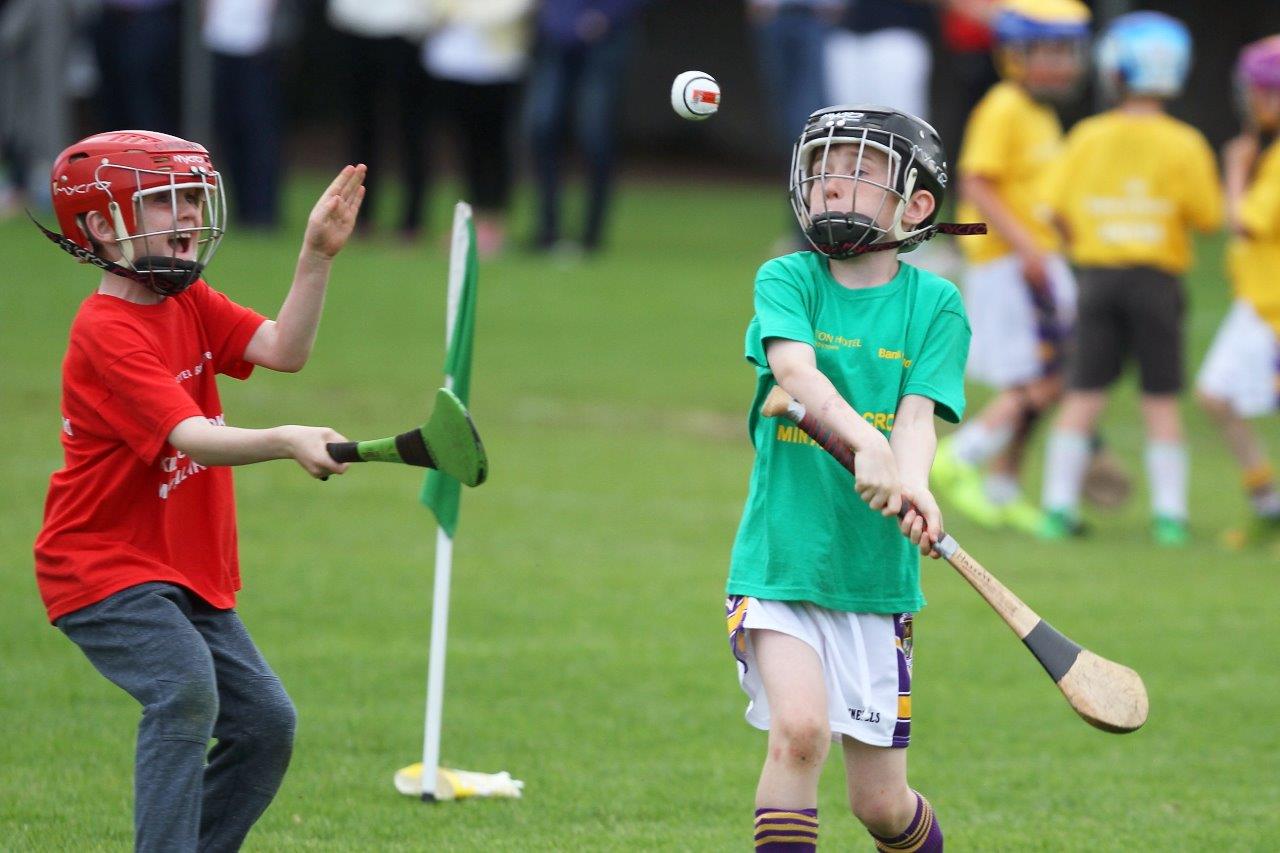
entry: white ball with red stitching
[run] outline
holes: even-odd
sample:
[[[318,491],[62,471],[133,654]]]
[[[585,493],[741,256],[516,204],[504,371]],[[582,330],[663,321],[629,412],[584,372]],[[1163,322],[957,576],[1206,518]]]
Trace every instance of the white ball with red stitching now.
[[[684,119],[697,121],[707,119],[719,109],[721,92],[719,84],[712,76],[701,71],[691,70],[682,73],[675,78],[671,92],[671,101],[674,111]]]

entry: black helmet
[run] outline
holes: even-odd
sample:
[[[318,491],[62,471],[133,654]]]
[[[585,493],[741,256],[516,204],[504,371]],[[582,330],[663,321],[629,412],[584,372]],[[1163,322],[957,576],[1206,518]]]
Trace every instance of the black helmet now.
[[[793,147],[790,186],[792,208],[802,229],[817,252],[840,260],[876,248],[900,247],[907,252],[934,232],[930,228],[942,205],[949,179],[942,141],[932,126],[916,116],[886,107],[838,105],[813,112]],[[886,189],[884,204],[895,197],[897,206],[890,228],[878,227],[873,219],[861,214],[825,210],[811,215],[809,203],[812,182],[825,180],[829,177],[843,177],[858,183],[866,183]],[[819,154],[825,162],[827,150],[832,144],[857,144],[859,160],[865,146],[881,151],[889,157],[889,184],[883,185],[851,175],[833,176],[810,168]],[[910,232],[903,230],[900,220],[913,191],[924,189],[934,195],[934,212]]]

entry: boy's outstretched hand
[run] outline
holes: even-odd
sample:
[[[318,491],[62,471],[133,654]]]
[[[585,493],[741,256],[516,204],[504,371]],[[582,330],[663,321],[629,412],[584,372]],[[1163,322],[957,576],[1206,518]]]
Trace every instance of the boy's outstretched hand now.
[[[352,232],[365,192],[364,181],[367,167],[363,164],[345,166],[321,196],[310,213],[303,242],[304,252],[309,252],[326,259],[332,259],[345,245]]]

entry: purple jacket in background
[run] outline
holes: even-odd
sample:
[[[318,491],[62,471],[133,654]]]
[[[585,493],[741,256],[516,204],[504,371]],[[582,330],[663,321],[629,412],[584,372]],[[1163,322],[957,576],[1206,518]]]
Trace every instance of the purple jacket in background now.
[[[538,30],[540,35],[556,45],[569,46],[582,42],[577,30],[577,23],[583,14],[590,11],[597,11],[604,14],[612,29],[629,22],[648,0],[541,0],[538,12]]]

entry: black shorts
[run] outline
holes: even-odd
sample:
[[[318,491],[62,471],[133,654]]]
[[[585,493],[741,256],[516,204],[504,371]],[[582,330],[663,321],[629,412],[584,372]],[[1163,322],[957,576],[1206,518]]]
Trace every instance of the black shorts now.
[[[1078,292],[1078,315],[1068,374],[1068,386],[1074,390],[1101,390],[1112,384],[1120,375],[1129,355],[1138,361],[1141,389],[1144,394],[1167,395],[1179,393],[1183,385],[1183,322],[1187,303],[1181,278],[1165,271],[1149,267],[1082,267],[1077,270]]]

